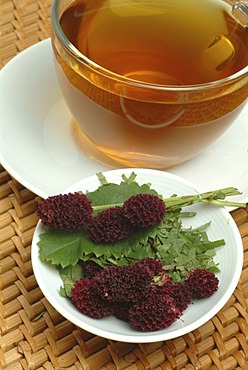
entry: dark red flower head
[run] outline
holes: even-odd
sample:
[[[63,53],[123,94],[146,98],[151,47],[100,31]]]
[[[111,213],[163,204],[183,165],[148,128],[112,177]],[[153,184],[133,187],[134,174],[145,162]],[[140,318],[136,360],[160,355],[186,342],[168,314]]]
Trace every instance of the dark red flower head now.
[[[176,308],[181,312],[182,312],[188,307],[191,302],[191,293],[189,289],[185,284],[177,282],[176,282],[172,284],[172,286],[173,290],[171,296],[175,299],[176,303]]]
[[[102,299],[100,295],[96,294],[94,280],[86,278],[82,278],[76,281],[73,289],[72,290],[72,300],[75,306],[84,314],[88,316],[96,319],[100,319],[112,315],[114,309],[107,300]]]
[[[142,300],[133,305],[129,311],[129,321],[132,326],[139,331],[148,332],[163,329],[170,326],[174,321],[180,317],[181,313],[176,307],[176,302],[171,296],[164,294],[163,288],[160,295],[158,289],[155,289]]]
[[[138,228],[147,228],[151,226],[154,226],[163,220],[164,215],[166,210],[164,201],[158,197],[154,195],[150,194],[138,194],[132,196],[127,200],[125,201],[123,206],[124,210],[124,215],[129,221],[132,225]]]
[[[128,221],[127,221],[123,215],[123,211],[122,207],[112,207],[98,213],[96,217],[95,217],[87,224],[87,228],[91,239],[96,243],[113,243],[119,240],[126,238],[131,235],[132,231],[132,227]]]
[[[91,260],[86,260],[88,261],[83,261],[81,264],[83,268],[84,276],[85,277],[89,278],[87,279],[93,278],[96,274],[97,273],[103,269],[100,265],[95,262]]]
[[[197,268],[192,270],[191,270],[187,275],[185,279],[185,285],[190,292],[191,292],[192,298],[197,298],[197,299],[209,297],[215,293],[218,289],[219,280],[218,279],[215,275],[215,274],[205,269],[201,269]]]
[[[164,272],[163,267],[163,263],[159,260],[154,258],[150,258],[148,257],[134,263],[136,266],[143,265],[147,267],[153,274],[154,276],[157,275],[161,274]]]
[[[143,298],[151,288],[151,284],[153,280],[154,274],[147,266],[140,263],[132,263],[134,264],[124,266],[118,265],[113,265],[97,273],[94,277],[95,282],[96,286],[96,291],[105,299],[112,302],[116,302],[120,301],[125,302],[134,302]]]
[[[89,219],[91,219],[93,215],[93,211],[91,202],[89,198],[84,194],[79,193],[75,192],[76,193],[72,193],[61,195],[51,196],[44,200],[39,203],[37,211],[37,214],[43,224],[51,228],[60,229],[78,229],[87,223]]]

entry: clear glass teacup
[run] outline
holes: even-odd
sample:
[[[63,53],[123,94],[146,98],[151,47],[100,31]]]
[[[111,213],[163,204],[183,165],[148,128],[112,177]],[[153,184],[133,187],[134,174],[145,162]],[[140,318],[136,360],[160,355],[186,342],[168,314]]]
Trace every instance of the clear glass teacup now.
[[[108,164],[108,159],[112,159],[122,166],[164,169],[174,166],[191,159],[220,137],[235,120],[246,104],[248,95],[248,29],[245,23],[248,18],[248,4],[245,0],[235,3],[222,0],[125,0],[54,0],[52,10],[52,41],[58,78],[65,101],[73,116],[72,125],[76,139],[89,155]]]

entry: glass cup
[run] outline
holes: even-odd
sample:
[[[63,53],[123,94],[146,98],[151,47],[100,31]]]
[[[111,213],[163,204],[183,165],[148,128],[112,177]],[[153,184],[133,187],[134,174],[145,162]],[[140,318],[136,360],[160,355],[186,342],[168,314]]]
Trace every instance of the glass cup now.
[[[89,156],[106,164],[114,163],[118,166],[139,167],[162,169],[170,168],[191,159],[220,137],[232,124],[245,106],[248,95],[248,76],[247,55],[243,66],[230,75],[220,77],[223,70],[234,62],[236,43],[240,43],[240,37],[244,45],[239,48],[239,53],[244,52],[245,44],[248,40],[248,30],[245,23],[248,18],[247,1],[233,2],[219,0],[233,16],[230,17],[233,30],[240,29],[231,40],[224,34],[213,34],[214,38],[203,53],[206,75],[211,67],[216,73],[217,79],[201,82],[187,82],[188,71],[183,69],[184,59],[176,65],[178,70],[182,68],[184,80],[167,73],[161,72],[161,59],[147,56],[147,51],[140,50],[136,55],[132,43],[136,36],[130,32],[128,41],[131,45],[129,50],[119,56],[115,55],[113,59],[116,65],[135,64],[140,53],[139,67],[131,68],[123,74],[92,59],[77,48],[78,32],[76,22],[81,20],[82,15],[87,12],[91,16],[79,26],[80,34],[85,34],[86,52],[88,47],[87,35],[91,32],[97,7],[106,8],[107,4],[114,4],[113,12],[129,11],[149,12],[156,12],[167,4],[172,4],[171,0],[152,0],[148,1],[132,0],[76,0],[81,3],[74,15],[73,33],[68,40],[61,26],[61,17],[64,12],[73,2],[69,0],[54,0],[52,8],[52,42],[58,79],[65,101],[73,116],[72,127],[75,138]],[[114,25],[107,23],[101,27],[98,36],[110,26],[108,36],[121,43],[122,37],[132,25],[132,19],[122,14],[119,18],[124,33],[115,34]],[[107,38],[105,43],[99,40],[101,50],[109,49]],[[197,76],[197,66],[193,61],[190,68]],[[107,62],[111,62],[111,54],[118,49],[118,44],[115,44]],[[183,21],[171,27],[183,27]],[[188,4],[190,0],[180,3]],[[129,7],[124,9],[124,3]],[[173,57],[169,63],[173,64]],[[193,0],[196,5],[198,0]],[[197,27],[201,27],[200,21]]]

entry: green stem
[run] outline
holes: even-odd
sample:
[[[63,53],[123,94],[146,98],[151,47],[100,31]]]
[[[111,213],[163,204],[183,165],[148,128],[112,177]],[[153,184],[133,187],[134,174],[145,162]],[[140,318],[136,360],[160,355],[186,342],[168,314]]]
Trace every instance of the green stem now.
[[[105,205],[94,206],[92,207],[94,211],[99,211],[107,209],[112,207],[116,207],[118,206],[122,207],[124,203],[115,203],[111,204]]]
[[[241,195],[237,188],[231,187],[221,189],[194,195],[180,196],[173,196],[169,198],[164,198],[163,200],[165,203],[167,209],[174,210],[185,206],[189,206],[198,203],[208,204],[217,206],[228,207],[233,207],[246,208],[246,203],[232,202],[227,201],[224,199],[228,196]],[[123,203],[114,203],[116,204],[94,206],[93,209],[96,211],[100,211],[112,207],[119,206],[123,206]]]

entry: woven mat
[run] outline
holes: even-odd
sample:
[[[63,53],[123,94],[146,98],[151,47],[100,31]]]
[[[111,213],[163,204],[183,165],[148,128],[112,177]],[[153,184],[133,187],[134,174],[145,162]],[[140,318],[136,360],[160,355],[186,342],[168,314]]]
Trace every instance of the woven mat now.
[[[15,370],[29,369],[60,370],[64,369],[77,370],[81,369],[92,370],[103,369],[107,370],[122,369],[130,370],[195,369],[203,370],[208,369],[248,369],[248,210],[236,210],[232,213],[242,235],[244,250],[244,265],[240,280],[236,289],[226,305],[218,314],[205,324],[187,335],[165,342],[138,344],[116,342],[95,336],[78,328],[55,311],[42,294],[33,274],[30,256],[32,235],[37,222],[35,213],[38,197],[12,178],[4,168],[0,166],[0,331],[0,369]],[[16,0],[12,1],[0,0],[0,68],[22,50],[50,35],[50,13],[51,1]]]

